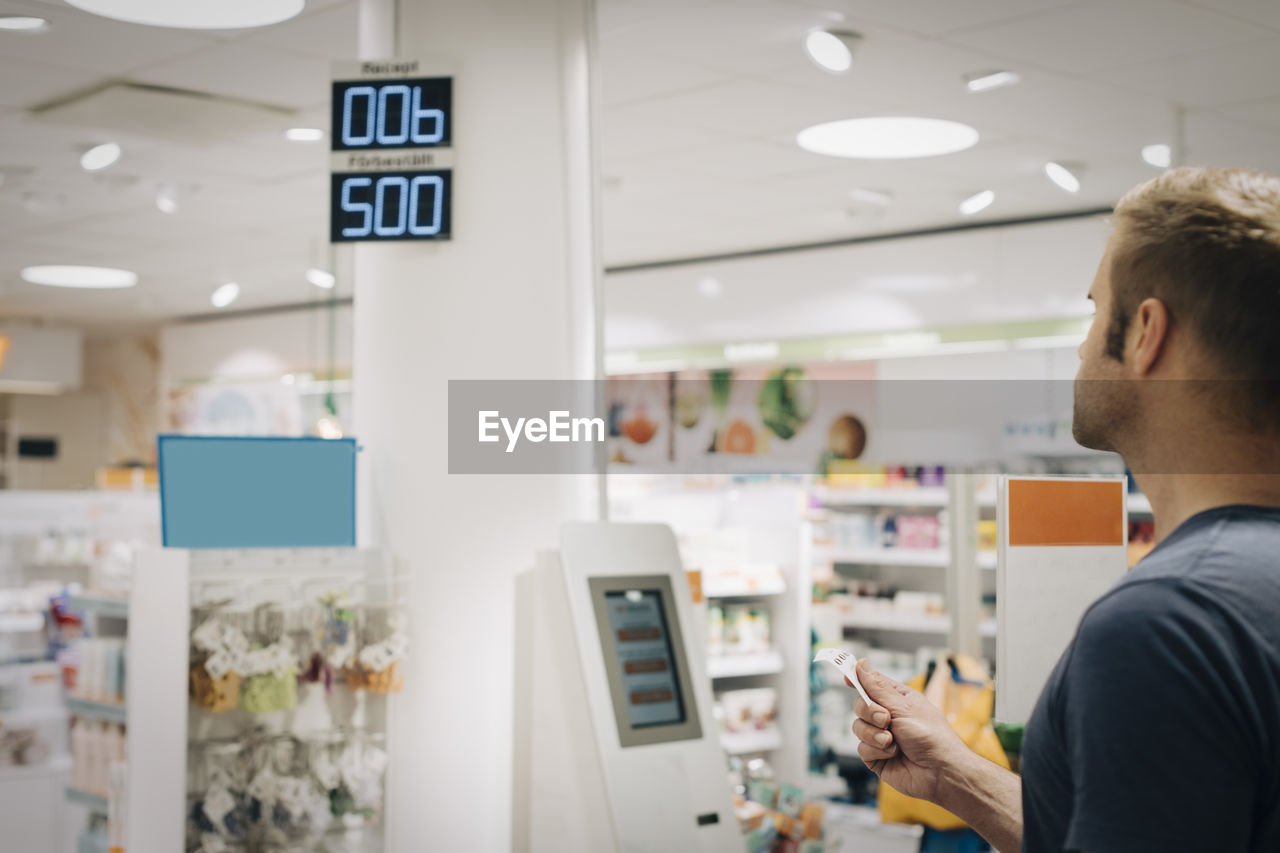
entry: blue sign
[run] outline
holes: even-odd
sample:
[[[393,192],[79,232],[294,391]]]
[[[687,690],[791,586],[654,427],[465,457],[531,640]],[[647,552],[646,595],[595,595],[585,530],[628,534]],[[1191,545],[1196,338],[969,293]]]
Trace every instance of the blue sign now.
[[[314,438],[236,437],[161,435],[158,440],[162,534],[165,547],[193,548],[354,547],[355,543],[355,468],[357,449],[355,439],[330,440]]]

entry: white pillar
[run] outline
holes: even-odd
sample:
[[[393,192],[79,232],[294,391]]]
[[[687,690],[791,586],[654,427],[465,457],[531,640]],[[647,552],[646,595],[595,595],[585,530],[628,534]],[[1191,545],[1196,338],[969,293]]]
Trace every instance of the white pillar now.
[[[411,573],[411,656],[390,731],[393,756],[388,789],[388,850],[506,850],[511,842],[514,575],[533,564],[536,550],[556,545],[560,522],[590,515],[581,477],[448,475],[446,416],[447,379],[590,379],[598,362],[596,296],[600,275],[596,248],[588,66],[595,38],[592,0],[405,0],[361,0],[362,58],[406,57],[447,64],[454,71],[454,173],[452,241],[437,243],[358,245],[354,262],[354,433],[361,446],[360,543],[381,548]]]

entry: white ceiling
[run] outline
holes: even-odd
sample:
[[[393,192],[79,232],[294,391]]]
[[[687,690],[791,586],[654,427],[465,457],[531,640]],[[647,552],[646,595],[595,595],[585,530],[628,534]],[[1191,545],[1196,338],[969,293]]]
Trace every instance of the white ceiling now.
[[[1141,145],[1172,138],[1175,104],[1185,105],[1187,162],[1280,169],[1280,4],[1270,0],[702,0],[600,0],[605,257],[616,266],[956,223],[958,201],[983,188],[995,189],[998,201],[978,218],[996,219],[1105,206],[1155,171],[1137,159]],[[209,310],[208,295],[221,280],[241,282],[240,309],[317,298],[301,272],[327,255],[327,146],[287,143],[279,132],[293,124],[326,126],[329,62],[355,56],[355,0],[310,0],[302,16],[274,27],[235,33],[163,30],[117,23],[79,12],[58,0],[2,0],[0,14],[40,14],[54,25],[46,34],[0,34],[0,314],[99,324],[138,323]],[[290,108],[276,129],[203,147],[167,141],[158,132],[125,134],[49,123],[27,113],[30,107],[116,79],[190,89]],[[840,161],[802,152],[793,142],[796,131],[820,120],[895,112],[962,120],[981,131],[980,144],[958,155],[904,162]],[[27,264],[77,262],[136,268],[143,282],[129,292],[62,291],[25,284],[16,272]],[[800,49],[808,29],[833,22],[864,34],[851,74],[834,77],[814,67]],[[83,148],[110,136],[126,147],[122,161],[102,174],[86,174],[75,165]],[[1047,158],[1083,162],[1084,190],[1076,197],[1055,189],[1039,171]],[[963,90],[963,74],[998,68],[1014,69],[1024,77],[1020,86],[973,96]],[[853,186],[890,191],[896,201],[884,212],[849,202]],[[172,217],[157,211],[153,196],[166,183],[179,188],[181,209]],[[238,203],[249,188],[255,204]]]

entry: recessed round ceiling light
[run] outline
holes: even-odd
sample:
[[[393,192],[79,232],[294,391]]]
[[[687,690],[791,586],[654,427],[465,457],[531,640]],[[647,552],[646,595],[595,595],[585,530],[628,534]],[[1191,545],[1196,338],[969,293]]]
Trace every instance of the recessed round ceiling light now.
[[[177,193],[171,188],[162,188],[156,195],[155,202],[158,210],[168,215],[176,214],[178,208]]]
[[[804,42],[805,51],[811,60],[822,69],[832,73],[841,74],[848,71],[852,64],[852,49],[861,38],[859,34],[847,31],[817,29],[808,33]]]
[[[983,190],[963,200],[959,206],[959,212],[966,216],[975,214],[989,207],[995,201],[995,193],[990,190]]]
[[[1070,193],[1075,193],[1079,192],[1081,185],[1079,178],[1072,171],[1062,164],[1052,161],[1045,164],[1044,169],[1045,174],[1060,188]]]
[[[1159,168],[1170,168],[1172,161],[1172,153],[1170,145],[1162,143],[1145,145],[1141,151],[1141,156],[1144,161],[1150,165]]]
[[[0,16],[0,30],[35,32],[41,32],[48,29],[48,21],[43,18],[32,16],[10,15]]]
[[[71,288],[96,289],[113,289],[134,287],[138,281],[137,273],[127,270],[103,267],[74,265],[40,265],[23,268],[20,272],[21,278],[26,281],[38,285]]]
[[[979,139],[978,131],[966,125],[939,119],[915,117],[870,117],[829,122],[808,127],[797,135],[797,143],[806,150],[829,156],[864,159],[907,159],[934,156],[961,151],[973,146]]]
[[[211,295],[210,300],[212,305],[216,308],[225,308],[234,302],[238,297],[240,293],[240,286],[234,282],[228,282],[215,289]]]
[[[1020,76],[1015,72],[1002,70],[965,75],[966,89],[971,93],[978,93],[1015,85],[1021,80]]]
[[[723,284],[718,278],[711,276],[706,276],[699,279],[697,283],[698,292],[703,296],[707,298],[715,298],[721,295],[723,291]]]
[[[117,143],[107,142],[91,148],[82,155],[80,161],[81,167],[87,171],[97,171],[108,167],[115,163],[120,157],[122,152],[121,148]]]
[[[306,280],[313,285],[325,289],[332,289],[336,283],[336,277],[330,272],[317,268],[309,268],[305,274]]]
[[[172,0],[66,0],[70,5],[101,16],[131,23],[165,27],[193,29],[235,29],[264,26],[280,22],[296,16],[304,7],[304,0],[183,0],[179,3]]]
[[[323,140],[325,134],[323,130],[318,128],[302,127],[296,127],[285,130],[285,135],[288,140],[296,142],[315,142]]]

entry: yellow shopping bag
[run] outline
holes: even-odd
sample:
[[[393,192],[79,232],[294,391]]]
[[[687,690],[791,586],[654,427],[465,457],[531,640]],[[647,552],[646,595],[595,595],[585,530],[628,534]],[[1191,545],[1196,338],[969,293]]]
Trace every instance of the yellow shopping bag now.
[[[1010,764],[991,724],[994,702],[994,688],[983,667],[970,657],[959,655],[938,657],[926,684],[926,674],[922,673],[907,682],[908,686],[920,692],[944,713],[952,727],[965,743],[978,754],[1007,769]],[[881,819],[886,822],[926,825],[941,830],[961,828],[967,825],[952,813],[928,801],[907,796],[881,781],[879,787],[878,806]]]

